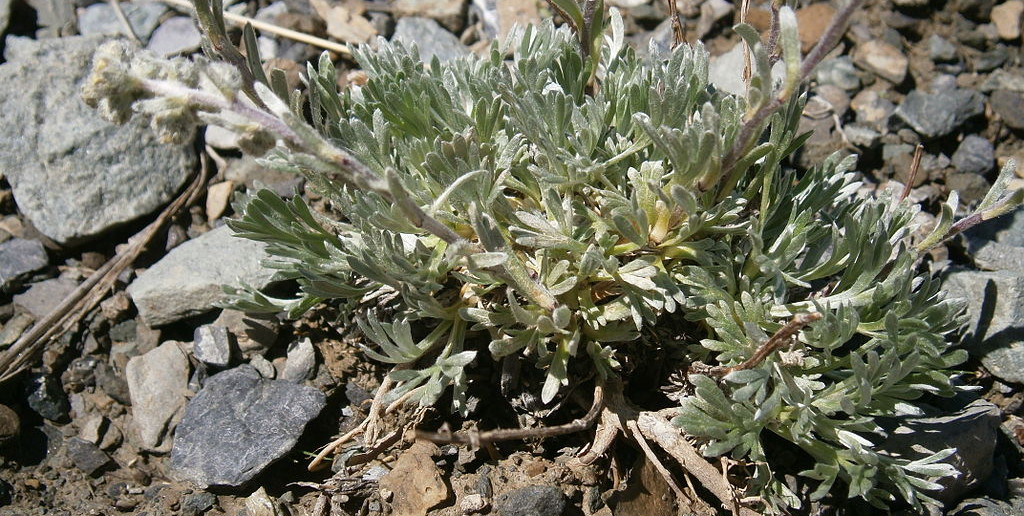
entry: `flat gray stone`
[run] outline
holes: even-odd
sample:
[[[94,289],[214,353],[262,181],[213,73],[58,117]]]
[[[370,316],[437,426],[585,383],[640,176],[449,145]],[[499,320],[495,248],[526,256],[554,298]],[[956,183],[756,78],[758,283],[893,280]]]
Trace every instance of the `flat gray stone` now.
[[[456,36],[444,28],[432,19],[419,17],[405,17],[399,19],[392,37],[392,41],[400,41],[408,45],[415,44],[418,49],[421,60],[425,63],[430,63],[435,56],[442,62],[454,59],[469,54],[469,50],[462,44]]]
[[[81,83],[89,72],[92,56],[102,37],[68,37],[39,42],[11,36],[5,53],[10,61],[0,67],[0,107],[4,120],[0,127],[0,170],[10,181],[15,199],[20,209],[43,234],[62,244],[77,244],[114,227],[155,211],[171,199],[183,184],[194,166],[195,154],[191,145],[163,145],[144,122],[136,119],[120,127],[103,121],[80,98]]]
[[[410,17],[422,17],[435,20],[450,31],[458,32],[462,29],[463,17],[465,10],[465,0],[393,0],[391,4],[394,16],[399,19]]]
[[[193,354],[197,360],[213,367],[224,368],[229,365],[232,357],[232,345],[227,327],[209,324],[198,327],[194,332]]]
[[[971,239],[969,246],[970,254],[977,268],[988,271],[1008,271],[1024,275],[1024,247],[1008,245],[993,241]]]
[[[130,37],[110,4],[105,2],[91,5],[82,10],[78,20],[79,33],[83,35],[113,35]],[[133,32],[144,42],[148,40],[159,24],[160,17],[167,12],[167,7],[159,2],[133,2],[129,3],[121,3],[120,7],[128,20]]]
[[[924,416],[914,416],[899,418],[878,418],[879,425],[886,429],[889,437],[878,445],[879,449],[914,461],[945,449],[954,448],[955,453],[942,461],[955,467],[961,473],[954,477],[944,477],[935,481],[943,486],[942,490],[929,494],[946,503],[954,502],[987,479],[993,469],[993,461],[1001,417],[1000,409],[988,401],[981,399],[970,399],[965,393],[950,400],[953,405],[960,405],[947,412],[935,411]]]
[[[184,16],[177,16],[167,20],[154,31],[147,45],[147,49],[162,56],[172,56],[189,53],[199,49],[201,45],[201,35],[192,18]]]
[[[210,377],[201,391],[189,402],[183,419],[176,432],[170,465],[173,475],[180,480],[193,482],[203,488],[210,486],[241,486],[293,449],[308,422],[317,416],[325,405],[325,396],[317,389],[285,381],[264,379],[251,367],[243,365]]]
[[[37,240],[16,238],[0,243],[0,291],[7,291],[15,282],[29,274],[45,267],[48,263],[48,256],[42,244]]]
[[[54,278],[35,283],[25,292],[13,297],[14,304],[29,313],[37,320],[44,318],[72,292],[77,288],[78,282],[65,278]]]
[[[111,461],[110,457],[97,446],[94,444],[77,437],[72,437],[66,443],[68,456],[76,466],[88,475],[95,475],[105,468]]]
[[[849,56],[841,56],[841,57],[826,59],[819,64],[814,73],[816,79],[819,84],[824,84],[833,85],[847,91],[857,90],[860,86],[861,81],[853,62]]]
[[[984,96],[976,91],[961,89],[944,90],[933,93],[927,93],[915,89],[909,93],[898,107],[894,114],[905,122],[920,135],[927,139],[942,137],[956,131],[965,121],[984,113]]]
[[[960,144],[952,157],[952,164],[961,172],[969,173],[984,174],[991,170],[995,163],[994,152],[994,148],[991,142],[985,138],[975,135],[967,135]]]
[[[990,104],[994,112],[1010,127],[1016,129],[1024,129],[1024,92],[1002,89],[992,92],[990,99]]]
[[[224,298],[223,285],[238,285],[242,282],[258,288],[266,287],[275,272],[261,265],[261,261],[269,258],[263,243],[236,237],[229,227],[221,226],[177,247],[137,278],[127,289],[136,306],[143,321],[151,327],[164,325],[211,310],[216,302]]]
[[[143,355],[131,358],[126,367],[125,374],[132,404],[132,427],[138,446],[149,451],[164,452],[170,450],[170,437],[185,408],[189,369],[189,360],[176,341],[168,341]]]
[[[1024,382],[1024,274],[1006,271],[954,271],[944,279],[944,288],[951,296],[964,298],[967,302],[968,326],[964,341],[970,354],[979,358],[984,366],[995,376],[1005,381],[1019,383]]]

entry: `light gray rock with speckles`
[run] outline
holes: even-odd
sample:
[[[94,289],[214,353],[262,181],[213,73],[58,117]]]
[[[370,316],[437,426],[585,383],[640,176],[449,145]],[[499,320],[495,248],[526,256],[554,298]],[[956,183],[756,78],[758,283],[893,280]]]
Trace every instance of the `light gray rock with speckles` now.
[[[265,251],[265,244],[236,237],[228,226],[221,226],[174,249],[158,262],[139,276],[127,289],[135,304],[143,321],[151,327],[164,325],[212,310],[216,302],[224,298],[223,285],[239,286],[242,282],[261,289],[270,282],[274,271],[261,265],[261,261],[269,258]]]
[[[187,400],[186,396],[189,373],[189,361],[184,352],[176,341],[168,341],[143,355],[131,358],[126,367],[125,374],[132,404],[133,438],[137,440],[140,447],[149,451],[165,452],[170,450],[172,433],[183,412]]]
[[[23,38],[9,37],[5,54],[9,61],[0,67],[0,109],[4,123],[0,125],[0,172],[8,177],[18,208],[43,234],[62,244],[76,244],[157,210],[170,200],[185,182],[195,163],[195,153],[190,145],[162,145],[147,124],[137,118],[122,126],[106,123],[80,99],[81,86],[90,69],[94,50],[103,41],[103,37],[67,37],[37,42]]]

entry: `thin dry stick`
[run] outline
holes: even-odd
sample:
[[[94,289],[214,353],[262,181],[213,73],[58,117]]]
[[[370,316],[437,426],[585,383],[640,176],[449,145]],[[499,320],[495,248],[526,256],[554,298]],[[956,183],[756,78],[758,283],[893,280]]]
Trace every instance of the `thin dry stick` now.
[[[514,429],[500,429],[481,432],[434,432],[416,431],[416,437],[422,439],[441,444],[458,444],[469,445],[474,448],[478,448],[482,445],[501,441],[545,438],[579,432],[588,428],[593,424],[604,405],[603,387],[599,384],[595,387],[594,400],[592,405],[587,414],[566,424],[546,427]]]
[[[672,21],[673,41],[673,48],[677,47],[685,42],[685,35],[680,16],[678,12],[678,7],[676,4],[676,0],[667,0],[669,15]]]
[[[351,48],[345,45],[262,21],[252,18],[224,11],[224,19],[242,26],[249,23],[253,28],[334,52],[350,58],[352,54]],[[187,0],[158,0],[164,3],[185,9],[194,10],[192,4]]]
[[[719,366],[711,368],[706,372],[719,378],[736,371],[751,369],[761,363],[771,354],[783,346],[804,327],[808,324],[822,318],[822,314],[815,312],[797,314],[758,348],[752,356],[743,362],[734,366],[726,367]]]
[[[376,420],[380,418],[383,403],[383,399],[390,390],[393,382],[389,377],[385,377],[376,391],[368,415],[355,428],[324,446],[312,461],[307,466],[308,471],[315,471],[321,469],[321,465],[328,455],[332,453],[354,437],[365,432],[370,436],[374,436],[376,432]],[[393,405],[383,412],[388,413],[397,405]],[[368,444],[373,439],[367,439]],[[371,426],[371,420],[375,423]]]
[[[908,179],[903,189],[899,198],[901,201],[907,198],[910,194],[918,174],[923,152],[923,145],[917,144],[910,168]]]
[[[131,39],[140,44],[142,43],[140,39],[134,30],[124,12],[120,4],[120,0],[108,0],[109,5],[111,6],[119,22],[123,27]]]
[[[202,165],[201,171],[183,193],[177,198],[151,223],[138,233],[129,239],[127,247],[103,265],[66,297],[51,312],[17,340],[11,347],[0,354],[0,384],[7,382],[29,367],[49,343],[70,329],[106,296],[120,273],[133,262],[162,226],[179,210],[197,199],[208,176],[208,169],[205,156],[201,156]]]
[[[660,414],[656,412],[644,411],[637,416],[635,425],[642,437],[654,442],[677,461],[684,469],[695,477],[701,485],[715,496],[726,507],[732,507],[735,513],[744,516],[757,516],[757,512],[745,507],[736,507],[733,486],[723,478],[718,469],[706,461],[700,453],[680,434],[679,430]]]
[[[633,434],[634,440],[640,447],[647,458],[673,491],[681,514],[684,506],[693,506],[696,500],[700,500],[695,491],[692,499],[683,491],[675,481],[671,473],[661,461],[643,436],[637,425],[636,421],[627,421],[626,426]],[[701,513],[707,515],[714,515],[714,510],[703,512]],[[710,509],[705,506],[700,509]]]

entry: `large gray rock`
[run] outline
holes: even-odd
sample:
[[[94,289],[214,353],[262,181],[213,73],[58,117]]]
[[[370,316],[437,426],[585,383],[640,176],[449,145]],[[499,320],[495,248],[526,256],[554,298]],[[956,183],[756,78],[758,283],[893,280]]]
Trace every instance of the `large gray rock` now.
[[[174,249],[135,280],[127,289],[135,304],[143,321],[151,327],[163,325],[209,311],[224,295],[222,287],[226,285],[238,285],[243,282],[258,288],[266,287],[275,272],[261,265],[261,261],[270,257],[264,252],[265,244],[236,237],[228,226],[221,226]]]
[[[879,425],[886,429],[888,436],[878,447],[888,453],[913,460],[922,458],[945,449],[954,448],[956,452],[942,461],[955,467],[960,474],[955,477],[946,477],[936,480],[944,489],[930,494],[946,504],[959,499],[966,493],[986,480],[993,470],[993,460],[1002,412],[997,407],[984,399],[973,399],[963,394],[952,399],[953,410],[946,412],[938,410],[924,416],[896,418],[878,418]]]
[[[0,291],[8,291],[20,279],[31,273],[44,267],[48,264],[48,255],[39,240],[15,239],[0,243]]]
[[[421,60],[427,64],[436,56],[442,62],[454,59],[468,54],[469,50],[460,42],[456,36],[442,27],[435,21],[429,18],[413,17],[405,17],[399,19],[392,37],[392,41],[400,41],[408,45],[414,44],[418,47]]]
[[[952,133],[968,120],[984,113],[984,95],[975,91],[955,88],[930,93],[926,93],[916,89],[910,92],[896,110],[894,114],[905,122],[920,135],[927,139],[938,138]]]
[[[291,450],[301,435],[307,423],[319,414],[325,404],[325,396],[316,389],[286,381],[264,379],[251,367],[244,365],[210,377],[201,391],[189,402],[183,419],[177,430],[171,455],[171,470],[177,478],[195,483],[201,486],[241,486]]]
[[[189,371],[189,361],[178,342],[168,341],[145,354],[131,358],[126,367],[125,374],[132,404],[133,428],[135,434],[131,436],[137,440],[140,447],[151,451],[166,452],[171,447],[170,437],[181,416],[185,406]]]
[[[187,178],[194,165],[195,155],[190,145],[163,145],[145,124],[137,120],[120,127],[103,121],[80,98],[81,83],[89,72],[94,51],[103,37],[70,37],[38,42],[12,37],[7,40],[6,57],[10,61],[0,67],[0,108],[4,122],[0,127],[0,171],[11,183],[14,197],[20,209],[42,233],[60,243],[77,243],[154,211],[170,200]]]
[[[944,287],[950,295],[964,298],[968,304],[969,323],[964,342],[970,354],[979,358],[984,366],[995,376],[1005,381],[1024,383],[1024,274],[1006,271],[956,271],[949,274],[944,281]]]

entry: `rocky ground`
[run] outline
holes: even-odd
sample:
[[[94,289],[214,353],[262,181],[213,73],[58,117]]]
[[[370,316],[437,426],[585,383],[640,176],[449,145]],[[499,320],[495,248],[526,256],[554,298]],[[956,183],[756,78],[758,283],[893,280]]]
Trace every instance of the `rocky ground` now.
[[[304,191],[301,180],[262,168],[238,152],[230,135],[210,128],[193,145],[165,146],[140,124],[108,125],[81,102],[77,92],[97,45],[109,37],[126,37],[126,24],[110,3],[85,0],[0,0],[0,32],[5,33],[0,78],[0,354],[54,313],[74,313],[62,301],[96,290],[90,282],[102,277],[112,288],[53,341],[28,372],[0,383],[0,515],[67,514],[299,515],[354,514],[447,515],[672,514],[669,488],[650,464],[629,449],[613,464],[580,467],[568,460],[588,441],[586,435],[477,450],[423,443],[395,446],[374,458],[342,449],[349,466],[310,472],[305,467],[317,449],[358,422],[383,372],[365,359],[327,313],[314,312],[295,322],[216,308],[223,284],[270,285],[271,272],[261,267],[262,245],[234,238],[222,223],[232,215],[231,195],[263,184],[287,196]],[[979,201],[999,168],[1011,157],[1024,164],[1024,71],[1021,67],[1022,0],[875,1],[856,14],[844,43],[817,69],[803,122],[812,135],[796,166],[815,164],[834,151],[855,152],[869,188],[914,180],[911,196],[931,212],[955,189],[967,205]],[[934,254],[949,291],[969,299],[971,319],[963,340],[971,355],[965,379],[981,395],[952,401],[931,416],[902,422],[918,431],[913,442],[891,443],[892,449],[915,444],[961,450],[954,458],[964,474],[941,495],[953,515],[1024,515],[1024,409],[1024,215],[1022,211],[979,229]],[[547,15],[543,3],[529,0],[255,1],[237,3],[231,10],[273,24],[337,41],[360,44],[379,36],[417,42],[424,58],[446,59],[479,50],[517,21],[533,21]],[[689,39],[701,39],[714,55],[711,74],[717,87],[738,92],[743,57],[729,28],[739,15],[737,6],[725,0],[679,1]],[[159,1],[121,2],[133,38],[161,55],[191,54],[199,49],[199,36],[187,15]],[[644,51],[662,52],[672,42],[664,2],[646,0],[605,0],[623,10],[632,40]],[[258,42],[263,56],[294,79],[319,49],[263,32]],[[800,5],[801,35],[807,49],[817,40],[836,4],[817,0]],[[517,424],[506,401],[477,399],[473,414],[500,427]],[[834,501],[808,510],[820,514],[870,514],[871,510],[848,500]],[[183,192],[195,192],[186,208],[169,216],[158,215]],[[765,6],[753,1],[747,20],[763,30],[768,20]],[[918,176],[908,177],[916,144],[925,148]],[[195,187],[186,186],[199,169],[207,173]],[[148,224],[167,220],[154,232]]]

